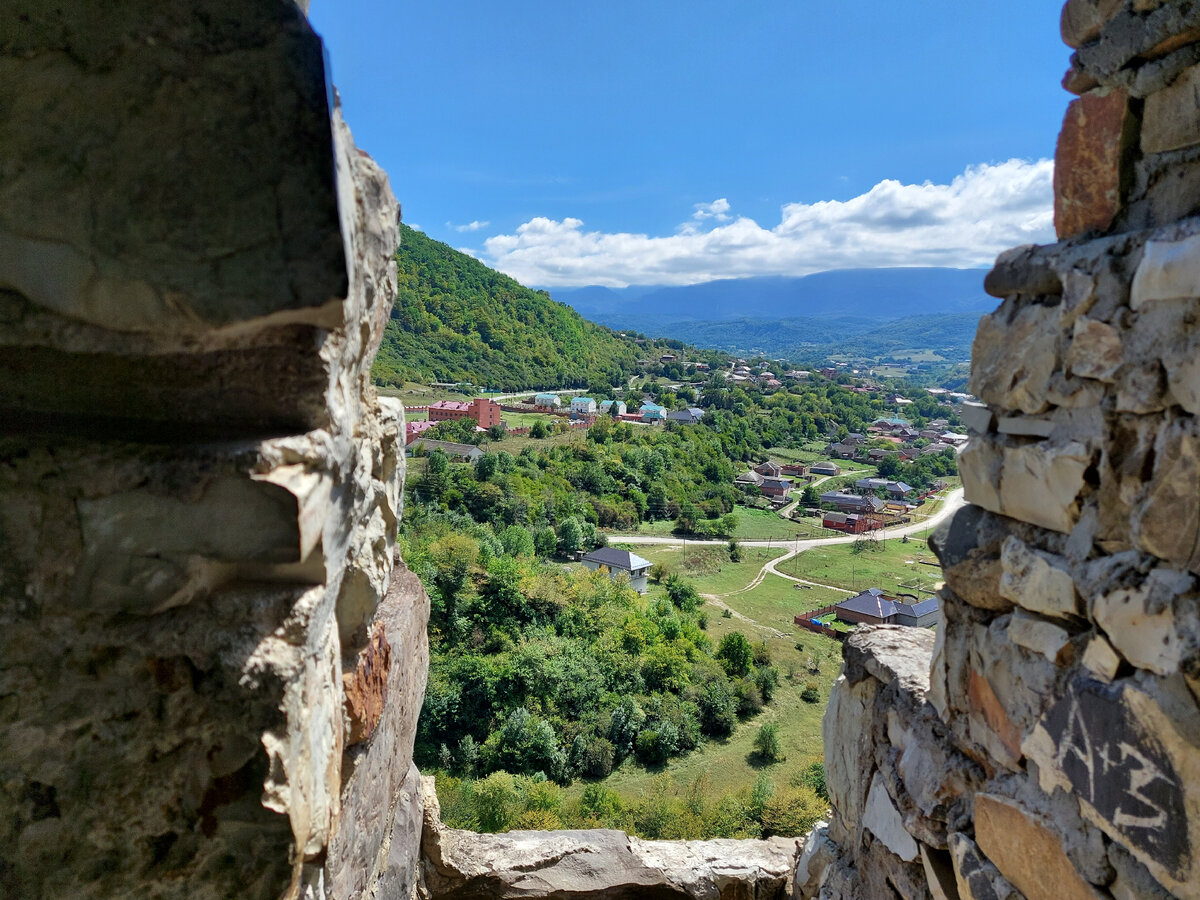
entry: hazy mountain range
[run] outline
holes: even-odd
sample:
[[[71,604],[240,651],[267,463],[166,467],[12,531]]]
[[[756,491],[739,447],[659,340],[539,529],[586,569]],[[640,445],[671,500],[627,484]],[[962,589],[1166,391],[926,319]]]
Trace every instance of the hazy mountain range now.
[[[979,316],[994,309],[998,302],[983,292],[983,269],[919,268],[833,270],[802,277],[763,277],[716,281],[681,287],[632,287],[615,289],[598,286],[551,290],[553,298],[568,304],[589,319],[616,328],[633,328],[650,335],[664,334],[693,344],[732,351],[786,354],[835,347],[857,350],[867,355],[883,355],[898,349],[927,348],[945,350],[950,358],[966,358]]]

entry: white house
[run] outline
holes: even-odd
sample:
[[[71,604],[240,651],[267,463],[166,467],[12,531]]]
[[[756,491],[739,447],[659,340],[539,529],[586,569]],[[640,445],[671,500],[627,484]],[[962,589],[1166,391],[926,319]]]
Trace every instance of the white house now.
[[[582,558],[583,564],[590,569],[597,570],[603,567],[608,570],[611,577],[619,573],[626,573],[630,580],[630,586],[641,594],[647,593],[647,573],[653,563],[631,552],[607,547],[603,547],[589,553]]]
[[[596,415],[597,405],[594,399],[587,397],[576,397],[571,400],[570,411],[572,416],[583,417]]]

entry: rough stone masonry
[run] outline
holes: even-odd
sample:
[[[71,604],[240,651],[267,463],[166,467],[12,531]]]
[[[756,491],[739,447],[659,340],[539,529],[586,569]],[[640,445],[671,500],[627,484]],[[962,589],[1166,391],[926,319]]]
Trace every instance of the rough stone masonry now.
[[[794,878],[797,897],[1075,900],[1200,897],[1200,385],[1200,3],[1183,0],[1069,0],[1062,13],[1062,37],[1074,50],[1063,87],[1079,96],[1068,105],[1055,159],[1055,246],[1017,248],[1002,255],[984,283],[1002,305],[980,323],[973,350],[972,389],[983,402],[965,410],[973,436],[960,461],[969,504],[932,541],[945,569],[944,623],[933,636],[895,628],[862,629],[850,639],[824,724],[831,818],[808,838]]]
[[[352,142],[327,79],[322,44],[292,0],[121,0],[48,4],[17,1],[0,11],[0,895],[15,898],[116,897],[408,897],[415,880],[423,804],[410,752],[425,682],[427,600],[419,583],[393,557],[403,478],[403,409],[376,397],[368,373],[393,301],[399,210],[383,172]]]

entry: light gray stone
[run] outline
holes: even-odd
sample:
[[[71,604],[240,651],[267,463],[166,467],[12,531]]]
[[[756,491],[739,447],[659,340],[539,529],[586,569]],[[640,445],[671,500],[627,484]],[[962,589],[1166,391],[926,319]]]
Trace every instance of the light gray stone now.
[[[959,405],[959,416],[970,432],[985,433],[991,430],[994,419],[993,413],[986,405],[968,401]]]
[[[1061,311],[1058,306],[1032,304],[1016,307],[1009,301],[996,312],[982,318],[973,345],[970,391],[995,410],[1013,410],[1031,415],[1046,409],[1046,391],[1051,374],[1059,365],[1057,349],[1061,324]]]
[[[793,897],[799,900],[811,900],[818,896],[826,871],[834,862],[837,857],[837,847],[828,834],[828,823],[820,820],[813,828],[806,839],[797,857],[793,878]]]
[[[919,852],[917,843],[904,827],[904,822],[888,794],[879,773],[877,771],[871,781],[862,820],[863,827],[868,829],[892,852],[905,861],[911,862],[916,860]]]
[[[1200,142],[1200,67],[1194,66],[1184,72],[1169,86],[1148,96],[1145,103],[1140,134],[1143,153],[1156,153],[1184,148]]]
[[[1133,665],[1163,675],[1169,675],[1178,670],[1185,657],[1194,652],[1200,643],[1195,612],[1196,597],[1192,596],[1181,602],[1179,598],[1194,591],[1195,583],[1193,576],[1163,568],[1155,568],[1140,586],[1114,590],[1094,597],[1091,602],[1093,616],[1115,649]],[[1177,620],[1176,607],[1183,604],[1191,614]]]
[[[1008,536],[1003,545],[1001,555],[1002,575],[999,585],[999,593],[1028,610],[1045,615],[1066,618],[1078,616],[1081,612],[1079,601],[1073,580],[1065,567],[1065,560],[1036,551],[1014,536]]]
[[[1125,360],[1119,332],[1109,324],[1081,316],[1075,321],[1072,339],[1065,358],[1065,364],[1072,374],[1105,382],[1112,382],[1117,371]]]
[[[1040,654],[1057,665],[1064,665],[1070,662],[1072,657],[1069,633],[1058,625],[1022,610],[1017,610],[1011,617],[1008,628],[1009,638],[1016,644],[1026,649]]]
[[[1152,302],[1188,299],[1200,296],[1200,234],[1177,241],[1151,241],[1146,244],[1132,283],[1131,306],[1135,311]]]

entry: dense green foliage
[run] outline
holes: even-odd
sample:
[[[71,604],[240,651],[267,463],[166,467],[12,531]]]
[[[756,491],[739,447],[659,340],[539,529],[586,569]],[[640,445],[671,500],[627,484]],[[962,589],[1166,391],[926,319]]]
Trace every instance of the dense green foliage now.
[[[532,290],[418,231],[402,225],[402,243],[396,255],[398,270],[398,296],[371,374],[377,383],[398,386],[407,381],[464,382],[505,390],[610,384],[619,385],[634,371],[641,351],[635,342],[585,320],[567,305],[554,302],[546,292]]]
[[[490,832],[514,829],[615,828],[647,838],[681,840],[723,838],[749,838],[804,835],[828,810],[822,762],[816,760],[780,785],[763,773],[753,785],[715,797],[708,775],[700,775],[678,797],[668,772],[655,777],[649,790],[632,802],[623,803],[617,793],[599,783],[588,784],[579,797],[567,799],[559,786],[537,776],[516,776],[500,771],[474,781],[439,772],[437,786],[443,820],[451,827]]]
[[[739,719],[760,712],[778,685],[778,673],[764,647],[755,652],[742,634],[728,635],[716,654],[696,612],[699,597],[678,581],[666,598],[650,602],[607,573],[568,569],[538,560],[536,539],[521,525],[495,529],[451,515],[426,513],[405,527],[404,558],[425,583],[431,598],[430,632],[432,647],[429,681],[418,731],[416,754],[419,765],[480,777],[496,771],[543,776],[564,784],[578,777],[602,778],[632,755],[648,767],[693,750],[705,737],[724,737],[736,729]]]

